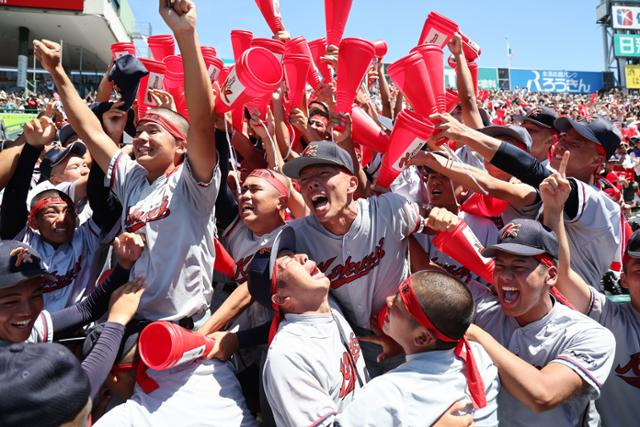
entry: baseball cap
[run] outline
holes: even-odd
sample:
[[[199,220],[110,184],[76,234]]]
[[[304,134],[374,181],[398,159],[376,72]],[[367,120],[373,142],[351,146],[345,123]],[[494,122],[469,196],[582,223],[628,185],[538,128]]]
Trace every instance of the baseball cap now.
[[[584,138],[599,145],[604,149],[607,161],[613,155],[621,141],[621,136],[619,130],[609,121],[600,117],[590,122],[582,122],[576,121],[567,117],[560,117],[554,123],[554,127],[561,132],[566,132],[573,128]]]
[[[552,109],[544,106],[539,108],[535,108],[530,111],[525,115],[513,115],[511,120],[523,122],[527,121],[536,125],[546,128],[553,129],[555,121],[558,117],[557,113]]]
[[[347,170],[352,176],[354,173],[352,159],[349,153],[334,143],[329,141],[317,141],[309,143],[301,155],[301,156],[286,163],[283,168],[284,174],[291,178],[298,179],[302,170],[306,167],[320,165],[331,165],[340,167]]]
[[[58,134],[58,141],[59,139],[61,146],[65,146],[70,137],[74,135],[77,135],[75,131],[70,124],[65,124],[59,129]]]
[[[502,228],[497,244],[488,246],[482,251],[482,255],[486,257],[495,257],[498,252],[504,252],[515,255],[526,256],[534,256],[546,253],[557,260],[558,248],[558,242],[555,233],[547,228],[538,221],[527,219],[516,219],[511,222]]]
[[[249,265],[248,274],[248,288],[253,299],[268,308],[272,307],[271,297],[273,292],[273,277],[275,270],[275,266],[279,252],[286,250],[296,253],[296,242],[294,230],[288,226],[284,226],[276,237],[270,250],[262,250],[257,252]]]
[[[59,164],[66,158],[71,155],[75,155],[81,157],[85,155],[87,148],[81,141],[77,141],[63,148],[53,147],[46,154],[40,166],[40,176],[39,183],[50,179],[52,169]]]
[[[21,282],[36,277],[41,277],[45,279],[53,280],[53,278],[42,266],[40,257],[36,251],[27,244],[14,240],[4,240],[0,242],[0,289],[4,289],[12,287]]]
[[[142,77],[146,76],[148,72],[144,65],[135,57],[130,54],[126,54],[115,60],[114,64],[109,73],[108,79],[114,82],[119,89],[124,104],[120,109],[124,111],[128,110],[132,105],[137,93],[139,83]]]
[[[640,230],[636,230],[631,236],[627,244],[626,251],[627,255],[633,258],[640,258]]]
[[[479,132],[494,137],[498,138],[503,137],[510,137],[515,139],[525,145],[528,152],[530,152],[532,144],[532,140],[530,134],[524,127],[516,125],[511,125],[503,126],[491,125],[478,130]]]
[[[0,400],[0,409],[3,427],[21,426],[58,426],[75,418],[85,406],[90,396],[90,386],[88,378],[73,354],[62,345],[54,343],[41,344],[27,343],[18,343],[0,351],[0,392],[3,396]]]

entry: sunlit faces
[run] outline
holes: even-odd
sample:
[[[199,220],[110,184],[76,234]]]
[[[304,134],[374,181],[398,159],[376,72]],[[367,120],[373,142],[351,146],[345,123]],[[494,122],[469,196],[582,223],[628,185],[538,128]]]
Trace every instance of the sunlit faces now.
[[[390,337],[405,349],[410,348],[414,339],[413,332],[420,327],[411,314],[406,308],[398,293],[394,295],[386,298],[387,314],[383,326],[383,332]]]
[[[328,121],[326,117],[317,114],[312,116],[308,120],[308,126],[315,131],[322,137],[326,137],[328,125]]]
[[[423,179],[426,179],[426,185],[429,193],[430,201],[433,206],[451,209],[455,208],[460,197],[464,192],[464,188],[459,185],[454,186],[451,180],[447,177],[432,170],[431,170],[425,178],[423,175]]]
[[[70,241],[74,234],[76,223],[76,214],[73,207],[65,203],[53,203],[48,205],[37,214],[34,220],[34,225],[44,240],[54,245],[59,245]]]
[[[531,155],[538,159],[545,159],[547,156],[547,152],[554,142],[556,133],[554,129],[546,128],[542,126],[539,126],[528,121],[525,121],[520,125],[528,131],[531,136],[532,140]]]
[[[318,166],[310,166],[305,168],[301,171],[299,181],[302,195],[311,212],[321,223],[326,222],[334,218],[344,209],[349,205],[356,190],[358,182],[356,177],[349,174],[339,167],[328,165],[322,165]]]
[[[152,122],[144,121],[138,124],[133,142],[133,151],[137,162],[153,175],[161,175],[177,164],[177,157],[181,157],[186,152],[182,141],[178,142],[174,137],[161,126]]]
[[[554,146],[550,160],[550,166],[555,169],[559,168],[564,152],[569,150],[570,154],[570,161],[568,162],[566,172],[567,176],[579,176],[585,173],[593,173],[598,166],[604,161],[596,148],[597,144],[584,138],[574,129],[570,129],[567,133],[560,135],[558,143]]]
[[[9,288],[4,289],[0,289],[0,340],[16,343],[23,342],[28,338],[35,322],[43,307],[42,288],[42,279],[38,277],[21,282]]]
[[[551,286],[555,285],[557,276],[555,267],[549,268],[542,265],[534,258],[509,254],[505,252],[500,252],[496,254],[493,281],[502,310],[507,316],[515,318],[519,324],[524,325],[541,318],[549,311],[551,302],[548,292]]]
[[[279,285],[273,298],[287,311],[292,312],[304,312],[306,307],[314,307],[320,304],[327,296],[330,285],[330,281],[318,267],[315,262],[309,259],[307,255],[303,254],[283,253],[278,258],[276,262],[276,273],[277,281]]]
[[[80,178],[89,174],[89,168],[84,158],[74,155],[70,155],[61,162],[52,168],[50,180],[54,185],[62,182],[73,182]]]
[[[253,223],[262,219],[270,215],[278,214],[280,210],[284,208],[284,204],[280,193],[270,184],[262,178],[253,176],[249,176],[243,183],[239,200],[239,213],[245,225],[249,226]]]

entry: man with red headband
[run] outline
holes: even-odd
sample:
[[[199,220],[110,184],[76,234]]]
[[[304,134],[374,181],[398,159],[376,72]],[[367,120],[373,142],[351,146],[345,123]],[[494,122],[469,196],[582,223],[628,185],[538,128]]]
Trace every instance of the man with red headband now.
[[[387,298],[388,313],[384,323],[383,331],[401,346],[406,354],[407,362],[395,369],[371,380],[356,395],[355,399],[337,418],[336,424],[348,426],[403,425],[432,425],[451,404],[459,400],[471,400],[474,408],[473,417],[476,424],[484,426],[498,425],[497,400],[499,385],[497,370],[485,350],[476,343],[470,344],[464,335],[472,320],[474,307],[472,295],[466,286],[454,277],[444,272],[424,270],[414,274],[400,284],[397,294]]]
[[[480,327],[469,327],[468,336],[483,345],[498,368],[502,385],[498,400],[499,418],[514,426],[560,426],[597,425],[597,414],[592,401],[599,397],[601,388],[611,369],[616,341],[610,332],[592,320],[560,303],[549,292],[558,280],[557,264],[558,242],[555,234],[536,221],[525,219],[517,219],[502,228],[498,243],[485,248],[481,255],[495,258],[493,287],[495,294],[486,287],[473,282],[469,285],[476,305],[474,323]]]
[[[185,81],[185,96],[191,123],[178,114],[166,109],[152,109],[138,121],[134,144],[135,162],[122,152],[103,130],[99,121],[79,97],[60,62],[60,46],[48,41],[34,41],[36,55],[53,78],[73,127],[87,145],[94,160],[106,174],[111,189],[123,205],[122,226],[127,231],[145,235],[147,244],[132,273],[136,276],[144,276],[150,285],[142,298],[138,315],[149,320],[164,319],[178,321],[187,328],[205,317],[212,297],[212,267],[215,256],[212,237],[215,231],[214,206],[219,186],[220,173],[217,163],[216,149],[212,139],[214,134],[214,97],[195,29],[196,13],[194,3],[189,0],[180,0],[169,3],[159,0],[159,10],[164,20],[174,33],[183,58]],[[112,118],[124,128],[126,116]]]

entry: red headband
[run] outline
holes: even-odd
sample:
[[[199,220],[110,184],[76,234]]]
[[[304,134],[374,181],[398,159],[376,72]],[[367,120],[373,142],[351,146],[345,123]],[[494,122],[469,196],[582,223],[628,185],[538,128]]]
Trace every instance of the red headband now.
[[[559,302],[568,307],[575,310],[575,308],[561,292],[554,286],[550,288],[550,292]],[[555,267],[553,260],[549,254],[544,253],[533,257],[540,263],[548,267],[548,268]]]
[[[410,313],[424,328],[433,333],[441,341],[445,342],[458,343],[453,353],[465,363],[465,375],[473,403],[475,408],[483,408],[487,405],[483,381],[477,368],[469,343],[466,336],[460,339],[456,339],[449,337],[440,331],[431,321],[420,305],[413,289],[411,281],[411,276],[410,276],[399,285],[399,295],[406,308]]]
[[[289,193],[288,189],[277,177],[274,172],[268,169],[254,169],[246,178],[255,177],[260,178],[266,181],[276,189],[281,196],[288,197]]]
[[[38,213],[47,207],[52,204],[62,204],[69,205],[69,201],[64,199],[59,196],[52,196],[48,197],[45,197],[37,201],[33,206],[30,211],[30,217],[36,217]]]
[[[151,122],[157,124],[162,127],[176,139],[186,141],[187,139],[183,132],[173,123],[162,116],[161,115],[149,112],[139,120],[139,123],[146,122]]]

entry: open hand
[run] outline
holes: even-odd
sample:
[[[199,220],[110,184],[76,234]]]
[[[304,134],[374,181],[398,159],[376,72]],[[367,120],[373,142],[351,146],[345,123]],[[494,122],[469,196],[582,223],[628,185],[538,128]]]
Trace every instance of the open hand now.
[[[133,317],[137,311],[142,294],[143,294],[146,283],[145,279],[140,277],[123,285],[119,288],[111,295],[109,313],[107,321],[126,325]]]
[[[56,136],[57,129],[55,125],[49,117],[43,116],[38,119],[34,119],[25,123],[23,127],[23,134],[28,144],[34,147],[43,147],[48,144],[51,143]]]

